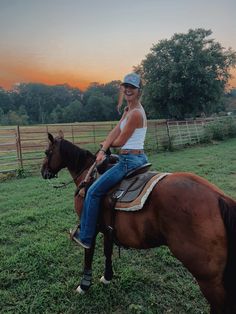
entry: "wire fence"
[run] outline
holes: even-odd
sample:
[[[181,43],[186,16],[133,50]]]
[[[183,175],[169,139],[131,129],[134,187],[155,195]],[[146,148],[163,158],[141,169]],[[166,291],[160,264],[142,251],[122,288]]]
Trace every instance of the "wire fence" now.
[[[95,123],[58,124],[48,125],[24,126],[0,127],[0,173],[14,171],[36,165],[41,163],[44,156],[44,151],[48,142],[48,132],[52,133],[55,137],[62,130],[66,139],[79,146],[87,149],[93,152],[97,151],[100,142],[102,142],[111,129],[115,126],[116,122],[106,122],[102,123],[99,122]],[[211,123],[214,119],[205,119],[201,120],[177,121],[166,121],[148,120],[148,130],[145,145],[145,151],[157,151],[173,147],[177,147],[186,145],[190,145],[201,142],[204,137],[205,128],[206,124]]]

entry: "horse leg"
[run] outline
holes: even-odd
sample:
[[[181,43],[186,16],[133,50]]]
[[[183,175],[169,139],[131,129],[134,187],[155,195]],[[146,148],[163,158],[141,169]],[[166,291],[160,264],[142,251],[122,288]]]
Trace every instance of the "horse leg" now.
[[[104,246],[105,264],[105,268],[104,275],[100,278],[100,282],[101,282],[104,284],[109,284],[113,277],[112,261],[113,245],[113,238],[112,233],[111,231],[107,231],[104,235]]]
[[[208,301],[210,305],[210,313],[213,314],[228,314],[232,313],[231,311],[227,309],[226,302],[226,295],[225,290],[221,281],[220,278],[214,279],[210,279],[200,280],[196,278],[202,292],[205,297]]]
[[[95,238],[90,249],[85,249],[84,252],[85,252],[84,257],[84,267],[82,277],[80,284],[77,288],[76,291],[81,294],[85,293],[90,288],[92,281],[92,264],[95,247]]]

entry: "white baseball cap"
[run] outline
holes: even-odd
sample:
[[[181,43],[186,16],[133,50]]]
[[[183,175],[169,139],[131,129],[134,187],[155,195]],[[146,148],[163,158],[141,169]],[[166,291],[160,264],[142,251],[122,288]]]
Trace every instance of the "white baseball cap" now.
[[[125,84],[129,84],[137,88],[141,88],[140,82],[141,84],[141,79],[139,75],[136,73],[130,73],[125,76],[123,81],[121,85],[124,86]]]

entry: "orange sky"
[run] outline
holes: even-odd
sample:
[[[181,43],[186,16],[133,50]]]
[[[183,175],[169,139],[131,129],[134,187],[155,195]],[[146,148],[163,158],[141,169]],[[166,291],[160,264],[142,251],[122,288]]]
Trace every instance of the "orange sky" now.
[[[212,30],[212,37],[226,48],[232,47],[236,51],[236,21],[235,17],[236,5],[236,0],[218,0],[210,1],[200,0],[196,1],[182,0],[175,1],[169,0],[135,0],[135,6],[132,1],[92,0],[42,0],[38,1],[26,0],[0,0],[0,40],[1,44],[0,57],[0,86],[9,89],[16,83],[25,82],[39,82],[47,84],[67,84],[78,87],[83,90],[92,82],[103,83],[121,79],[145,58],[153,45],[164,39],[169,39],[176,33],[185,33],[190,29],[203,28]],[[230,84],[236,88],[236,69],[234,77]]]
[[[62,84],[66,83],[72,86],[78,87],[82,90],[86,89],[90,82],[90,79],[86,79],[81,74],[80,77],[76,77],[75,74],[58,70],[54,72],[38,68],[36,64],[34,65],[29,63],[25,64],[17,63],[9,63],[6,67],[5,62],[0,61],[1,73],[7,72],[7,75],[0,75],[1,86],[7,89],[11,89],[14,83],[23,82],[27,83],[28,82],[33,82],[42,83],[50,85]]]
[[[0,77],[0,86],[1,86],[7,89],[11,89],[14,83],[23,82],[35,82],[42,83],[50,85],[62,84],[66,83],[72,86],[78,87],[82,90],[86,89],[86,88],[91,82],[96,81],[103,82],[104,78],[101,76],[95,76],[91,73],[85,75],[82,73],[77,73],[69,69],[63,69],[63,66],[54,69],[46,67],[36,61],[34,57],[27,56],[27,58],[19,57],[21,58],[11,55],[5,56],[0,56],[0,70],[1,68]]]
[[[82,90],[85,90],[91,82],[95,82],[103,83],[108,82],[114,80],[122,79],[122,74],[118,77],[112,77],[112,73],[109,73],[101,71],[100,73],[91,73],[85,75],[82,73],[75,73],[77,72],[72,70],[54,69],[48,69],[43,67],[36,63],[34,59],[27,58],[27,60],[19,62],[19,61],[12,57],[8,56],[7,58],[0,58],[0,66],[1,70],[0,77],[1,86],[7,89],[12,89],[13,83],[22,82],[35,82],[42,83],[50,85],[63,84],[65,83],[71,86],[78,87]],[[236,69],[232,69],[231,73],[233,77],[229,82],[230,86],[236,88]],[[128,68],[126,72],[122,67],[123,74],[132,70]],[[7,72],[7,75],[3,74]]]
[[[116,62],[121,64],[117,69],[113,69],[114,64],[111,60],[107,60],[93,64],[95,61],[90,59],[82,63],[76,62],[61,61],[61,56],[55,55],[53,61],[49,60],[45,60],[45,56],[41,56],[39,57],[29,53],[25,53],[21,52],[17,54],[3,49],[0,53],[0,86],[6,89],[11,89],[15,83],[26,82],[24,83],[33,82],[43,83],[49,85],[64,84],[64,83],[74,87],[78,87],[82,90],[85,90],[91,82],[105,83],[114,80],[121,80],[125,74],[132,71],[132,67],[134,64],[138,64],[138,57],[132,59],[136,62],[130,66],[128,62],[123,62],[120,57],[117,57]]]

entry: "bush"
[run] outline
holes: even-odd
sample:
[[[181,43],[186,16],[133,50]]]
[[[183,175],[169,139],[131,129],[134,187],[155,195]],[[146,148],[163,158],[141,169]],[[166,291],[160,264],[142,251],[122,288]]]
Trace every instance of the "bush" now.
[[[227,125],[227,131],[228,137],[235,137],[236,135],[236,121],[235,117],[234,120],[232,117],[228,117],[230,118],[227,118],[227,122],[226,127]]]
[[[209,141],[212,140],[223,140],[226,138],[232,137],[236,136],[236,120],[230,117],[226,117],[228,118],[221,119],[211,122],[205,126],[204,139],[205,140]]]
[[[18,179],[25,178],[31,175],[31,172],[28,170],[23,169],[25,168],[18,168],[16,171],[16,176]]]

